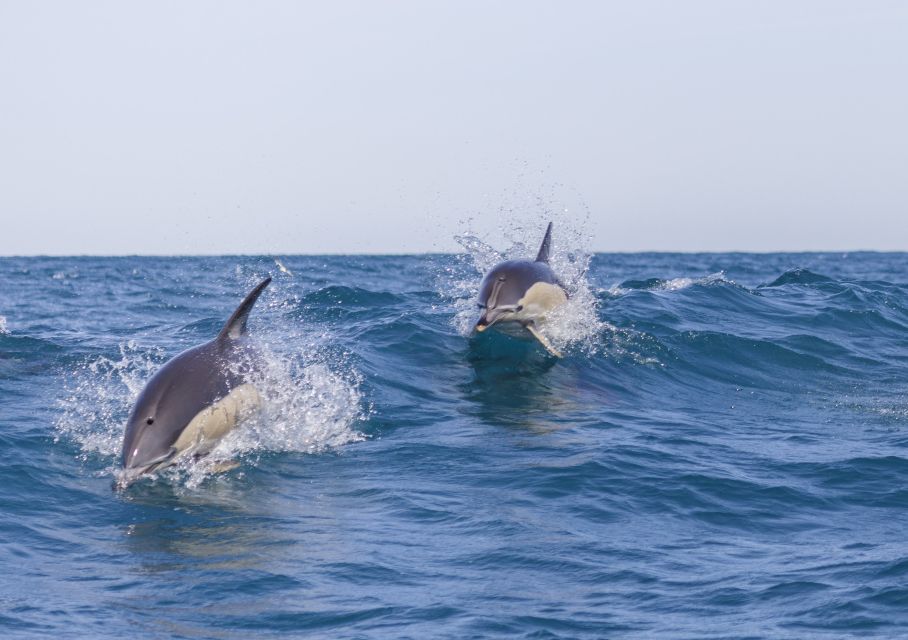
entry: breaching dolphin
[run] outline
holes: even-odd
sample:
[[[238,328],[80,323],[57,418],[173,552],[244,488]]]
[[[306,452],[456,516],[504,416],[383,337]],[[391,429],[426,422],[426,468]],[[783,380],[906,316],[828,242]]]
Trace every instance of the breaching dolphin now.
[[[202,456],[209,452],[216,442],[243,420],[256,412],[262,404],[258,392],[248,379],[254,365],[254,351],[245,339],[247,318],[260,294],[271,281],[269,276],[256,286],[245,298],[213,340],[185,351],[165,363],[148,382],[140,394],[128,418],[122,449],[122,474],[118,484],[125,487],[139,476],[173,464],[185,455]]]
[[[498,264],[486,274],[481,284],[478,300],[481,315],[475,326],[476,331],[481,332],[492,326],[525,328],[551,353],[558,357],[562,356],[539,331],[537,325],[552,309],[566,302],[567,296],[548,262],[551,244],[552,223],[549,222],[545,235],[535,260],[510,260]]]

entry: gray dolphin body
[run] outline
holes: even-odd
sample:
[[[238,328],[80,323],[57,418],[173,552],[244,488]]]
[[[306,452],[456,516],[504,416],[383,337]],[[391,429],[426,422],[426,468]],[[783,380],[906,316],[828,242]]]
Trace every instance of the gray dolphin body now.
[[[481,284],[477,304],[482,311],[474,329],[481,332],[494,325],[506,330],[511,327],[527,329],[553,356],[562,356],[538,330],[536,323],[544,318],[547,313],[567,300],[566,294],[549,264],[552,226],[550,222],[535,260],[509,260],[496,265],[485,276]]]
[[[251,291],[232,315],[216,338],[206,343],[187,350],[168,361],[154,374],[140,394],[128,418],[122,449],[122,464],[124,471],[118,484],[125,486],[141,475],[171,465],[184,454],[203,455],[241,421],[258,410],[260,403],[258,392],[247,380],[254,364],[254,351],[244,338],[248,315],[262,291],[272,281],[269,276]]]

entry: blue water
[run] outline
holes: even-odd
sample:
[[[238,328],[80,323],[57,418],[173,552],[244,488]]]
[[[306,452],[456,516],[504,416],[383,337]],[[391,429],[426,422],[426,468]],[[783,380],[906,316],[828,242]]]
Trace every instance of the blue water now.
[[[908,632],[908,260],[905,254],[597,254],[574,280],[578,304],[549,328],[566,357],[556,361],[535,343],[489,332],[472,341],[465,333],[481,260],[442,255],[403,257],[280,257],[283,272],[272,257],[0,259],[0,536],[0,637],[221,638],[276,637],[373,638],[719,638],[904,637]],[[256,279],[268,272],[276,277],[250,318],[250,331],[268,356],[268,405],[261,416],[223,445],[241,466],[225,473],[188,466],[117,492],[113,488],[123,422],[144,380],[169,356],[211,338]]]

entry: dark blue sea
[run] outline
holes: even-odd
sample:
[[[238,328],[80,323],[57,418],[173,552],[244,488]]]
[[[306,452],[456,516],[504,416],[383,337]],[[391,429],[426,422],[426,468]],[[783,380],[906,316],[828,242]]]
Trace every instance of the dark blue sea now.
[[[462,238],[464,255],[54,258],[0,258],[0,638],[819,638],[908,637],[908,254],[558,254],[571,300],[544,329],[565,356],[554,359],[534,341],[492,332],[469,336],[480,272],[501,257],[475,238]],[[171,469],[119,491],[114,488],[125,418],[144,382],[167,358],[213,337],[248,290],[267,273],[275,277],[250,317],[249,330],[266,358],[263,411],[218,446],[240,466],[223,473],[201,462]]]

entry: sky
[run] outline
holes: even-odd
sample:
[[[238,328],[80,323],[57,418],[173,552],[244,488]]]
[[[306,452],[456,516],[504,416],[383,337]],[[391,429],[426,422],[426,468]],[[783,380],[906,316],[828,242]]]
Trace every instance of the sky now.
[[[540,225],[550,216],[581,231],[592,251],[693,251],[908,250],[908,2],[880,0],[496,1],[235,1],[72,2],[0,0],[0,255],[416,253],[459,250],[453,236],[470,230],[494,246],[509,225]]]

